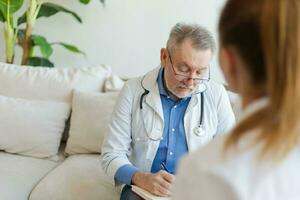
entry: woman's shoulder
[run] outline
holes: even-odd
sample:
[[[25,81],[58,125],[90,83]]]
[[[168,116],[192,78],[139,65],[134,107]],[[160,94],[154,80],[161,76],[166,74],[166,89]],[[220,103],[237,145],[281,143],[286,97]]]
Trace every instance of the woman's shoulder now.
[[[254,130],[245,135],[236,146],[224,151],[224,146],[229,135],[223,135],[216,138],[209,144],[185,157],[182,162],[179,168],[179,176],[193,177],[192,179],[202,183],[198,184],[210,183],[210,187],[218,187],[230,189],[239,200],[244,198],[264,195],[268,196],[277,193],[287,195],[291,192],[300,195],[300,191],[293,191],[296,188],[292,185],[288,188],[282,187],[292,181],[298,186],[300,183],[300,176],[297,172],[300,166],[300,148],[296,148],[286,159],[277,165],[267,160],[259,160],[259,156],[263,145],[255,142],[255,146],[253,142],[258,131]],[[280,188],[280,191],[275,191],[273,187]]]
[[[216,199],[241,199],[242,194],[240,194],[240,187],[248,187],[245,185],[241,184],[245,180],[238,180],[240,176],[242,179],[249,170],[244,169],[250,166],[250,155],[233,154],[229,150],[226,154],[224,151],[224,147],[228,134],[215,138],[212,142],[190,154],[184,157],[180,165],[178,175],[178,183],[175,187],[176,191],[177,188],[185,185],[190,188],[185,191],[176,192],[179,196],[181,195],[185,196],[191,193],[193,193],[192,199],[201,198],[205,195],[211,196],[216,195]],[[226,194],[230,196],[230,198],[221,197],[222,193],[226,188]],[[219,194],[214,194],[216,190]],[[201,184],[202,189],[199,188]],[[209,188],[215,188],[212,190]]]
[[[225,147],[226,142],[231,133],[218,136],[210,143],[187,156],[186,162],[194,162],[197,168],[201,169],[205,171],[209,171],[217,173],[222,172],[224,175],[223,171],[230,176],[236,173],[239,168],[244,169],[251,167],[253,162],[256,160],[260,146],[261,145],[251,145],[255,143],[255,139],[254,135],[258,132],[254,130],[245,135],[245,137],[241,139],[237,145],[232,147],[226,148]],[[231,170],[235,168],[237,170]]]
[[[226,140],[228,136],[227,134],[223,135],[222,135],[215,137],[213,141],[193,152],[184,158],[184,162],[193,163],[199,167],[204,168],[211,166],[217,165],[222,162],[223,158],[223,148]]]
[[[226,135],[221,135],[210,143],[203,147],[191,153],[183,158],[180,164],[177,177],[176,182],[174,186],[174,192],[175,200],[184,198],[189,199],[229,199],[233,200],[240,198],[235,198],[236,196],[234,186],[227,182],[226,178],[221,171],[226,171],[224,165],[225,162],[223,158],[223,145],[227,137]],[[220,196],[222,192],[219,190],[224,190],[226,187],[226,194],[231,198],[224,198]]]

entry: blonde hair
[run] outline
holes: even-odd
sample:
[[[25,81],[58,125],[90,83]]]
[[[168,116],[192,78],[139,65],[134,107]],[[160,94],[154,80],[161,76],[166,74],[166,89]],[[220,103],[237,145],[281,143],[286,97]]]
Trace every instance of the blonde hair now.
[[[277,160],[281,160],[299,143],[300,95],[300,0],[229,0],[224,8],[220,19],[219,28],[221,42],[223,46],[230,45],[236,48],[247,65],[247,69],[254,81],[257,81],[258,88],[264,88],[269,100],[269,105],[241,122],[237,125],[227,140],[224,148],[227,150],[237,144],[241,138],[254,129],[260,129],[256,142],[263,142],[263,147],[260,157],[268,155]],[[251,41],[251,37],[256,38],[256,41]],[[249,59],[258,59],[253,61]]]

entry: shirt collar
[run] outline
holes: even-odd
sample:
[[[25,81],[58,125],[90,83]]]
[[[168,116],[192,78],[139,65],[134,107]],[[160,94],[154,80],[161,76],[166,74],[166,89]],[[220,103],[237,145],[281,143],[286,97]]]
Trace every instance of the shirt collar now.
[[[173,99],[174,98],[170,95],[169,94],[165,86],[164,81],[164,67],[161,66],[161,67],[158,74],[157,81],[158,86],[159,90],[159,92],[160,94],[165,96],[170,97]],[[191,98],[191,95],[188,96],[180,99],[183,100],[188,100],[186,99]]]
[[[159,71],[158,78],[157,76],[157,81],[159,89],[159,93],[162,95],[169,96],[167,91],[165,87],[164,86],[164,82],[163,84],[164,78],[163,79],[164,73],[164,69],[162,66]]]

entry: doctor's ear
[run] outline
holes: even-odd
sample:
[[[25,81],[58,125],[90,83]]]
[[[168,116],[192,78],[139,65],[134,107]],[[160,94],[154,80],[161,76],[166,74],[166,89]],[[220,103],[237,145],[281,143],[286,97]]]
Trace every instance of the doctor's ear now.
[[[165,66],[166,66],[168,55],[167,49],[165,48],[161,48],[160,53],[160,60],[162,65]]]

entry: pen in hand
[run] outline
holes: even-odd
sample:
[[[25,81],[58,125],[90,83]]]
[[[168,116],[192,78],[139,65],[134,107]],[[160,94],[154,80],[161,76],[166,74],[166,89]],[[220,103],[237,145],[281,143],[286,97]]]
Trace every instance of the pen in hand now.
[[[170,173],[170,172],[164,163],[162,161],[161,165],[161,169],[169,173]]]

